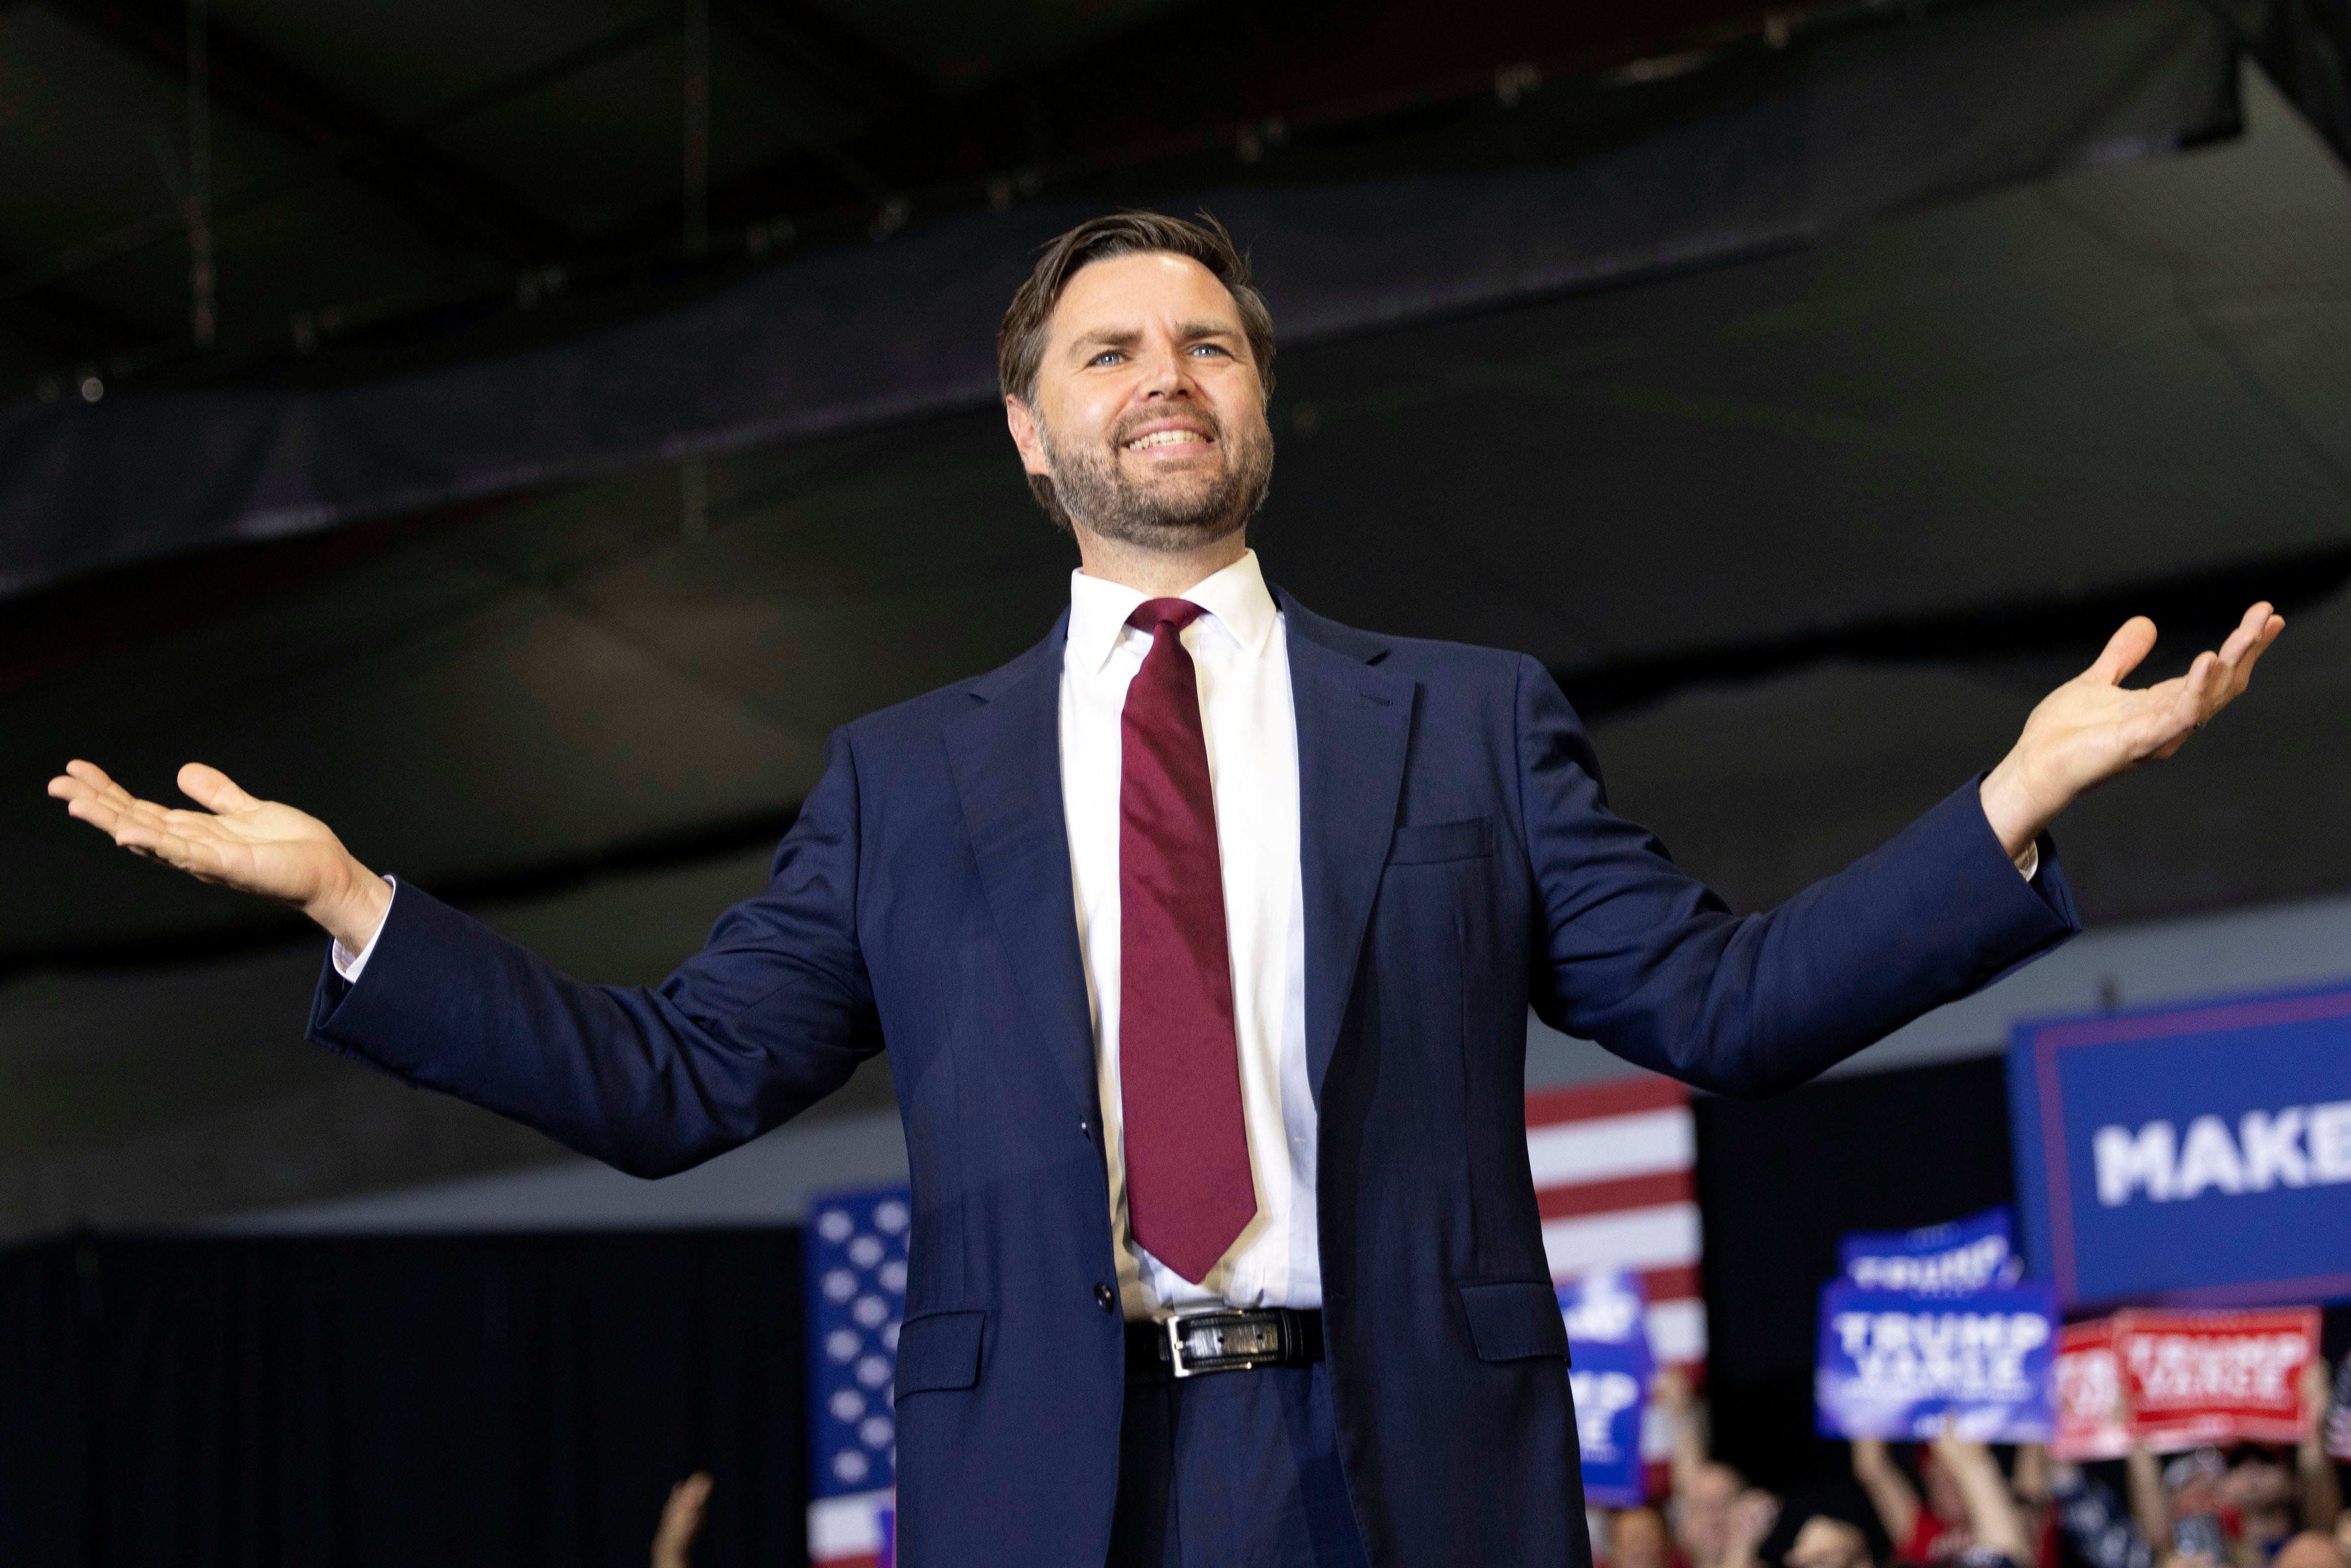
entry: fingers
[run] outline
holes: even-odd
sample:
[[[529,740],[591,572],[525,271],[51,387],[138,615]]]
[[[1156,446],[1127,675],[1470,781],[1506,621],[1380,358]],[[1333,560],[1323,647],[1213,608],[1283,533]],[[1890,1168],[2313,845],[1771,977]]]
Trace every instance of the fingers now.
[[[94,765],[78,759],[68,764],[67,773],[50,779],[47,793],[67,802],[68,814],[110,836],[118,846],[144,858],[159,861],[202,876],[215,869],[221,853],[210,830],[214,820],[207,814],[170,810],[134,796]]]
[[[179,770],[176,782],[183,792],[210,810],[217,813],[250,809],[261,803],[246,793],[224,773],[205,764],[192,761]]]
[[[2283,621],[2266,601],[2252,606],[2218,652],[2200,654],[2190,669],[2179,704],[2187,729],[2199,728],[2248,687],[2253,664],[2283,630]]]
[[[2132,616],[2114,633],[2101,653],[2085,674],[2085,678],[2106,685],[2116,685],[2143,661],[2157,641],[2157,630],[2153,622],[2146,616]]]

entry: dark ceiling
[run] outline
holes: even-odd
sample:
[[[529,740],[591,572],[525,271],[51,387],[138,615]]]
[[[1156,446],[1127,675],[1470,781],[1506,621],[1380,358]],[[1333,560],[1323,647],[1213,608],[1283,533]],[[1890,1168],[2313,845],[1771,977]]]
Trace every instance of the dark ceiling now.
[[[1124,182],[1194,160],[1228,169],[1294,137],[1332,147],[1488,107],[1526,84],[1785,28],[1808,7],[1784,8],[1769,23],[1756,0],[1635,0],[1607,5],[1372,4],[1016,0],[979,6],[934,0],[419,0],[395,6],[345,0],[0,0],[0,396],[68,395],[89,380],[137,388],[246,374],[369,374],[396,363],[488,350],[642,310],[717,284],[779,251],[1043,194],[1114,196]],[[208,242],[214,265],[212,343],[197,342],[195,251]],[[1828,19],[1880,7],[1841,4],[1808,8]]]

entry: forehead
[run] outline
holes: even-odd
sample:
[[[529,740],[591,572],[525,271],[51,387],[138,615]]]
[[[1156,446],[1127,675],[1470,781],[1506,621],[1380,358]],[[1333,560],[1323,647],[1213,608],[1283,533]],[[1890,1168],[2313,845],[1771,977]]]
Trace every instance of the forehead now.
[[[1142,252],[1113,256],[1090,263],[1070,277],[1050,318],[1050,335],[1057,340],[1096,328],[1121,326],[1142,328],[1159,319],[1176,315],[1188,321],[1213,319],[1238,329],[1240,321],[1230,293],[1207,267],[1188,256],[1164,252]]]

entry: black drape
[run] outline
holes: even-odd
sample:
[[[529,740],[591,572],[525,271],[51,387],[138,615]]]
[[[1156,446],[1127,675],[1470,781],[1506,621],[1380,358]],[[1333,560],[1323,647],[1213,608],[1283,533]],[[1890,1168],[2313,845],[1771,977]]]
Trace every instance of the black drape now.
[[[806,1448],[799,1233],[786,1229],[698,1232],[447,1237],[81,1239],[0,1255],[0,1562],[95,1568],[288,1564],[641,1564],[670,1483],[697,1468],[717,1478],[698,1565],[805,1562]]]
[[[1837,1243],[1847,1231],[1895,1229],[1938,1223],[2009,1201],[2013,1192],[2002,1060],[1982,1057],[1922,1068],[1826,1080],[1759,1103],[1706,1096],[1694,1102],[1709,1338],[1708,1375],[1716,1452],[1761,1485],[1777,1489],[1811,1479],[1833,1465],[1811,1438],[1818,1292],[1838,1270]]]

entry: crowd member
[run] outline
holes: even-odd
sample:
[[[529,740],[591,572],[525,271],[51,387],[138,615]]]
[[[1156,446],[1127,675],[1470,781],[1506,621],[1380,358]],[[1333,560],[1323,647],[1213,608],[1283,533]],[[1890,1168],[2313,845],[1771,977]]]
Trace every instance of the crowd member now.
[[[1671,1509],[1674,1540],[1687,1568],[1730,1568],[1732,1509],[1749,1490],[1745,1479],[1736,1469],[1711,1458],[1706,1413],[1687,1376],[1677,1368],[1669,1368],[1656,1376],[1653,1396],[1674,1428],[1671,1457]]]
[[[1646,1507],[1618,1509],[1606,1515],[1603,1532],[1598,1536],[1607,1568],[1675,1568],[1671,1544],[1664,1518],[1656,1510]]]
[[[1947,1477],[1958,1496],[1970,1542],[1956,1554],[1956,1561],[1966,1568],[2031,1568],[2040,1555],[2023,1508],[2020,1506],[1988,1448],[1983,1443],[1961,1440],[1947,1430],[1933,1442],[1930,1451],[1936,1469]]]
[[[1866,1497],[1847,1476],[1831,1479],[1793,1490],[1772,1507],[1778,1521],[1753,1557],[1751,1568],[1872,1568],[1891,1561],[1891,1547]],[[1761,1515],[1762,1493],[1750,1493],[1734,1505],[1733,1537],[1742,1547],[1757,1534],[1750,1511]],[[1750,1568],[1744,1561],[1737,1568]]]
[[[2051,1469],[2051,1490],[2056,1521],[2076,1555],[2087,1568],[2154,1568],[2154,1554],[2146,1536],[2135,1526],[2126,1505],[2105,1484],[2076,1464],[2061,1462]]]
[[[1929,1568],[1958,1556],[1973,1543],[1965,1500],[1957,1481],[1929,1448],[1921,1450],[1918,1462],[1918,1485],[1915,1487],[1883,1439],[1855,1438],[1850,1447],[1854,1475],[1867,1496],[1891,1543],[1895,1562]]]
[[[691,1568],[691,1549],[703,1525],[708,1498],[715,1481],[707,1471],[697,1471],[672,1486],[651,1549],[651,1568]]]
[[[1760,1568],[1763,1562],[1762,1548],[1777,1526],[1781,1511],[1779,1499],[1758,1488],[1743,1490],[1727,1508],[1724,1515],[1725,1568]]]
[[[2342,1516],[2340,1482],[2325,1438],[2331,1378],[2324,1361],[2314,1358],[2305,1368],[2301,1391],[2308,1426],[2297,1447],[2292,1471],[2270,1450],[2251,1445],[2240,1450],[2234,1465],[2216,1448],[2204,1447],[2161,1465],[2145,1447],[2135,1444],[2126,1458],[2133,1520],[2149,1544],[2157,1567],[2263,1568],[2273,1562],[2298,1528],[2314,1536],[2333,1537]]]
[[[2287,1539],[2281,1547],[2274,1561],[2274,1568],[2351,1568],[2351,1555],[2346,1555],[2339,1542],[2339,1536],[2314,1531],[2304,1531]]]

